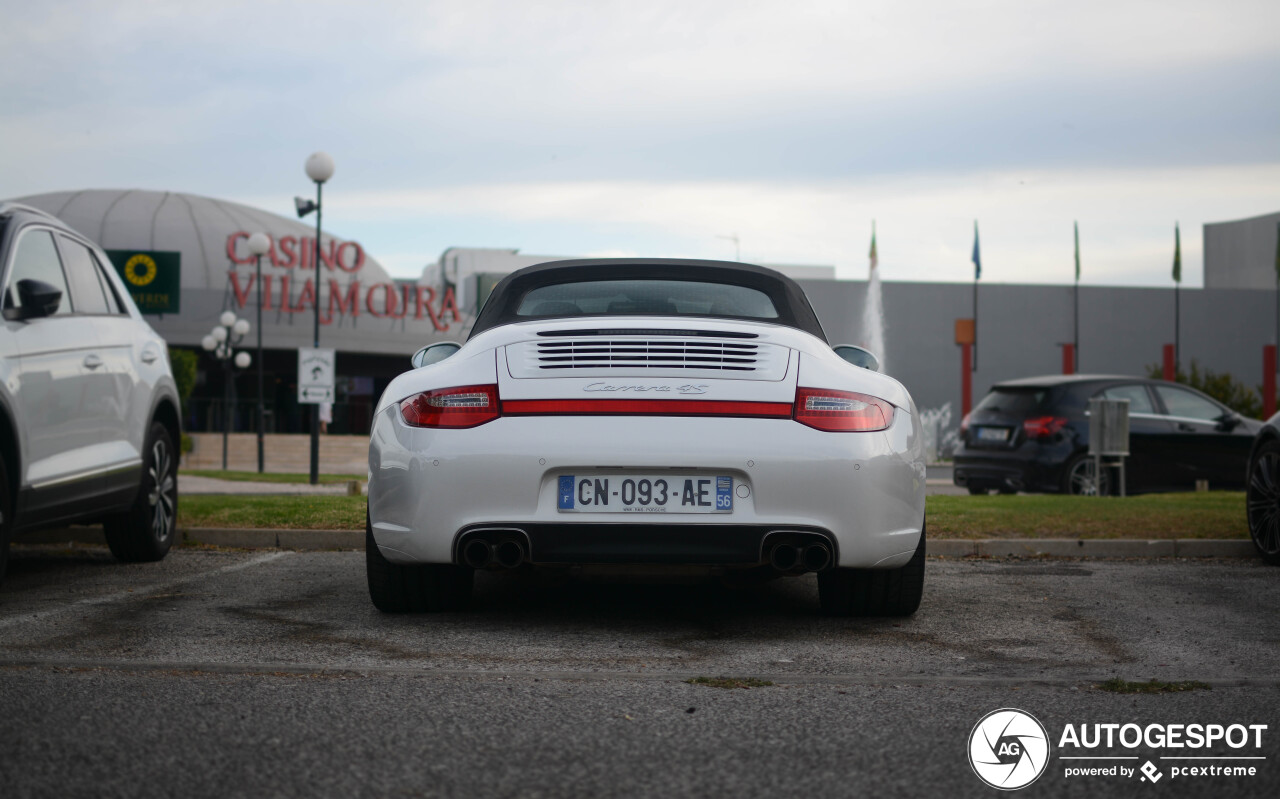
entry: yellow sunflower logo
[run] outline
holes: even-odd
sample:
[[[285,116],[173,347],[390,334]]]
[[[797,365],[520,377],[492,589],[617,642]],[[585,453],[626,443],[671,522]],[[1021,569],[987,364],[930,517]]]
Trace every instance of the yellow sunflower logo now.
[[[155,261],[148,255],[140,253],[130,257],[125,266],[125,277],[132,284],[138,286],[146,286],[154,280],[157,274],[157,266]]]

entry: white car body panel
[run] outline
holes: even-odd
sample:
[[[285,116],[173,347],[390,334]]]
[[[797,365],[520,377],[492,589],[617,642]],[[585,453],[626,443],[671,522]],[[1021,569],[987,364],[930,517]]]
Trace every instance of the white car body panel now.
[[[847,364],[815,335],[783,325],[708,318],[610,317],[603,324],[600,318],[551,319],[503,325],[478,334],[449,359],[405,373],[391,382],[378,404],[371,430],[369,500],[370,526],[379,551],[393,563],[454,563],[456,536],[467,527],[641,522],[630,515],[586,512],[564,513],[557,510],[557,479],[562,474],[688,473],[731,475],[751,492],[736,499],[732,515],[654,514],[643,516],[643,524],[759,525],[780,530],[809,526],[829,532],[837,544],[836,566],[893,569],[905,565],[917,549],[924,522],[924,446],[918,414],[907,390],[893,378]],[[471,429],[430,429],[406,425],[398,409],[401,400],[431,389],[497,383],[501,399],[628,398],[794,402],[797,386],[857,392],[887,400],[896,409],[889,429],[873,432],[823,432],[790,419],[656,416],[506,416]],[[626,367],[574,370],[573,376],[533,377],[527,350],[542,331],[596,330],[603,326],[619,330],[697,330],[751,334],[768,349],[767,380],[692,368],[658,369]]]

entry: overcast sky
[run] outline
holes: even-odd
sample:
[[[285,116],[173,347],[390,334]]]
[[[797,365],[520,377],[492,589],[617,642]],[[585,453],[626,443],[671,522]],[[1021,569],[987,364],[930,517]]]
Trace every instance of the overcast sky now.
[[[733,258],[736,234],[744,261],[837,265],[841,276],[864,279],[872,219],[876,220],[883,279],[969,281],[974,219],[981,225],[984,281],[1069,283],[1072,279],[1072,222],[1079,219],[1085,284],[1169,285],[1175,220],[1182,225],[1185,285],[1201,285],[1201,224],[1280,211],[1280,2],[1273,0],[894,2],[664,2],[272,2],[0,1],[0,197],[79,188],[148,188],[205,194],[290,214],[293,195],[314,193],[301,168],[307,154],[322,148],[336,158],[337,172],[326,188],[325,228],[359,241],[397,276],[415,276],[447,246],[511,247],[542,255],[622,254]]]

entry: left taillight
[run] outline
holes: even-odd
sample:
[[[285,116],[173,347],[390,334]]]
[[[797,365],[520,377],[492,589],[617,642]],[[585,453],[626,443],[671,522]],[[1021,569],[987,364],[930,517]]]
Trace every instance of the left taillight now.
[[[491,384],[454,387],[423,392],[401,400],[400,411],[406,424],[417,427],[460,429],[475,427],[497,419],[500,415],[499,399],[497,386]]]
[[[1026,436],[1031,439],[1049,439],[1059,432],[1069,423],[1069,419],[1062,417],[1045,416],[1024,420],[1023,426]]]
[[[869,432],[887,429],[891,423],[894,413],[893,405],[884,400],[864,394],[826,389],[798,388],[794,406],[794,419],[803,424],[827,432]]]

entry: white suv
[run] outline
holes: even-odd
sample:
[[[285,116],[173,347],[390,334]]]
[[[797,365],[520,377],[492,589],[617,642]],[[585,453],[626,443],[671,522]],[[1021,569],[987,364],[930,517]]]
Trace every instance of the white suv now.
[[[0,292],[3,320],[0,335],[0,580],[6,566],[9,540],[15,532],[78,522],[102,521],[112,554],[124,561],[152,561],[164,558],[175,536],[177,446],[180,436],[180,407],[164,341],[144,320],[99,247],[48,214],[22,205],[0,203]]]

